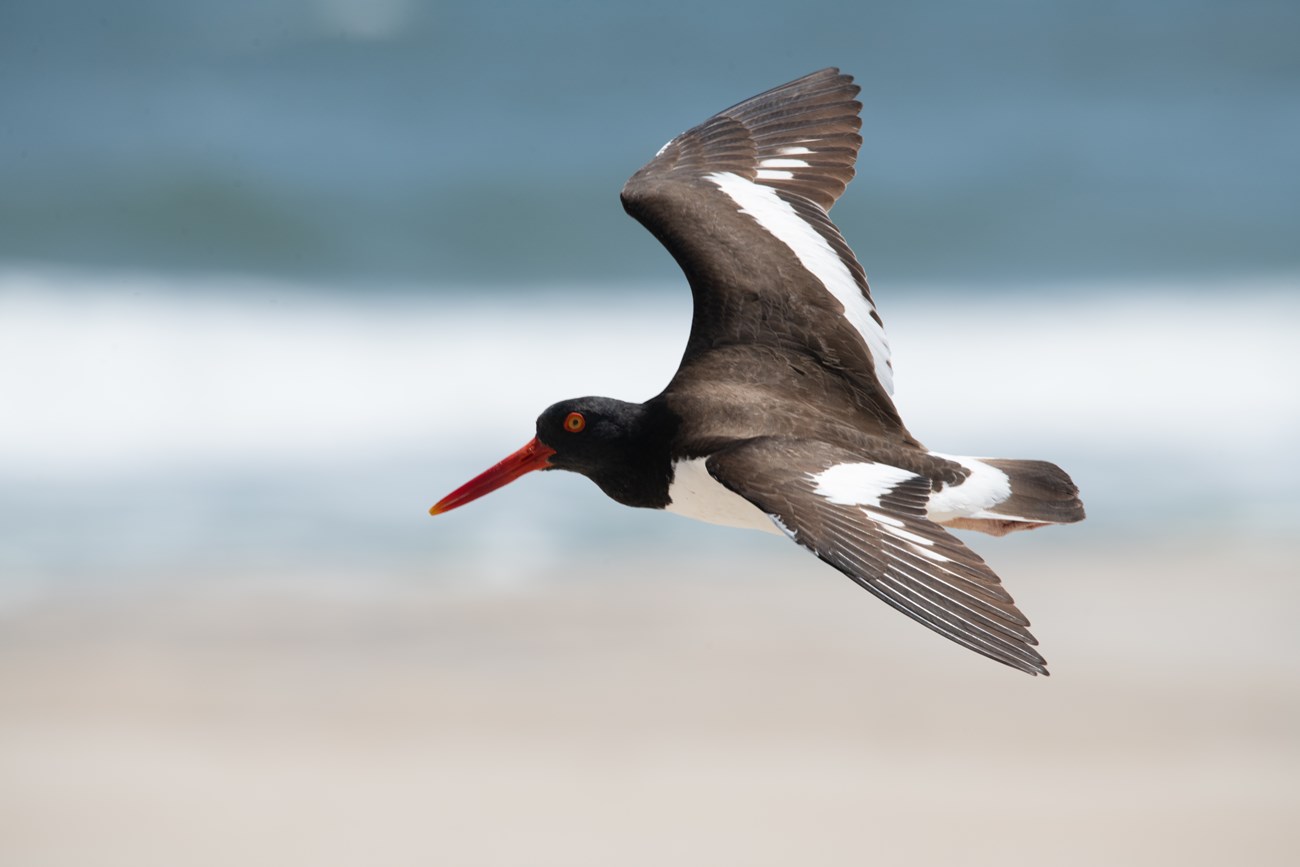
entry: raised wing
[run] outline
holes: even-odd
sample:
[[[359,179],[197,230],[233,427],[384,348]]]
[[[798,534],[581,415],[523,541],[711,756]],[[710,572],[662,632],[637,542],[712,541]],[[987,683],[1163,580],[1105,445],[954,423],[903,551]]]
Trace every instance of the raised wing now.
[[[707,470],[722,484],[768,513],[786,534],[893,607],[949,639],[980,654],[1033,675],[1048,674],[1044,659],[1032,648],[1038,643],[1028,629],[1029,624],[995,575],[978,555],[925,516],[932,483],[921,475],[886,464],[868,462],[846,450],[818,442],[761,437],[723,450],[708,459]]]
[[[695,313],[682,367],[708,350],[739,343],[765,343],[812,359],[850,384],[858,402],[876,415],[898,420],[891,400],[892,370],[883,324],[874,307],[862,267],[827,214],[854,174],[853,166],[861,144],[858,87],[835,69],[825,69],[746,100],[674,138],[627,182],[621,197],[626,210],[658,238],[682,267],[692,287]]]

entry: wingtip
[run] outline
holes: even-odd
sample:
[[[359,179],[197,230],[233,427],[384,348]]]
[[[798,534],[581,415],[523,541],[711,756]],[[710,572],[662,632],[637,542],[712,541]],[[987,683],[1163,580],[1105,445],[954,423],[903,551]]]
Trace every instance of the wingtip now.
[[[1026,646],[1025,650],[1032,654],[1034,658],[1021,658],[1011,662],[1001,659],[996,660],[1020,670],[1032,676],[1050,677],[1052,673],[1048,670],[1046,660],[1030,648]],[[1036,640],[1033,644],[1037,644]]]

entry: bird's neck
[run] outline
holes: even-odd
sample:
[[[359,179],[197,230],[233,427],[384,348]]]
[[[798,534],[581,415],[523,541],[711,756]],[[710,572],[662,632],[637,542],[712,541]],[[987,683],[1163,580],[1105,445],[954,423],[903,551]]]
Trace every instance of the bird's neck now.
[[[626,435],[620,442],[620,459],[611,461],[586,473],[608,496],[623,505],[646,508],[664,508],[670,501],[668,490],[672,474],[671,451],[679,421],[660,399],[654,399],[643,404],[627,404]]]

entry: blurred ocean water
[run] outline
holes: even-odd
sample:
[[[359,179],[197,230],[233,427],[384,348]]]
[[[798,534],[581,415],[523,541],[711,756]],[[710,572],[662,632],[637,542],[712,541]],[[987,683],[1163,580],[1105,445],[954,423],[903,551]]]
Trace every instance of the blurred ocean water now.
[[[671,258],[617,206],[616,190],[665,140],[730,103],[823,65],[840,65],[862,84],[864,144],[857,179],[833,214],[867,268],[895,350],[900,408],[917,436],[941,451],[1056,459],[1082,484],[1091,519],[1068,534],[1284,532],[1295,520],[1297,398],[1278,382],[1298,366],[1292,332],[1300,299],[1300,7],[1293,3],[939,4],[881,7],[838,0],[789,4],[428,3],[405,0],[59,3],[12,0],[0,13],[0,573],[7,583],[178,571],[333,569],[371,572],[426,563],[441,578],[465,564],[507,576],[583,543],[624,557],[665,545],[727,546],[725,531],[613,508],[583,479],[548,473],[436,522],[423,513],[434,500],[527,439],[536,413],[557,398],[595,392],[642,400],[671,376],[688,326],[689,298]]]
[[[616,4],[573,2],[426,3],[413,0],[241,0],[220,4],[135,0],[104,4],[8,0],[0,14],[0,260],[175,271],[276,274],[361,290],[378,281],[405,281],[443,291],[554,280],[666,282],[673,266],[631,221],[617,218],[619,186],[669,137],[735,101],[820,67],[838,64],[861,82],[865,138],[857,180],[835,216],[872,273],[922,282],[1294,273],[1300,266],[1300,170],[1300,7],[1288,2],[1153,0],[1120,4],[880,4],[815,0],[797,9],[775,2]]]
[[[91,580],[131,573],[414,568],[449,580],[461,564],[526,574],[575,549],[639,555],[666,544],[745,548],[733,531],[616,507],[585,480],[563,472],[531,476],[460,512],[432,520],[424,512],[438,497],[525,442],[539,411],[554,400],[596,392],[641,401],[657,392],[673,373],[690,321],[686,287],[624,286],[575,293],[541,285],[531,292],[423,296],[407,291],[368,297],[273,280],[167,279],[142,275],[10,270],[0,274],[0,396],[6,409],[0,452],[0,572],[16,580]],[[1300,397],[1278,380],[1300,366],[1293,330],[1300,313],[1296,280],[1199,285],[1074,283],[993,295],[978,288],[879,286],[875,290],[894,351],[898,404],[911,430],[932,448],[952,453],[1052,459],[1068,469],[1083,489],[1090,521],[1057,534],[1137,538],[1201,533],[1267,536],[1289,532],[1300,513],[1291,491],[1300,479]]]

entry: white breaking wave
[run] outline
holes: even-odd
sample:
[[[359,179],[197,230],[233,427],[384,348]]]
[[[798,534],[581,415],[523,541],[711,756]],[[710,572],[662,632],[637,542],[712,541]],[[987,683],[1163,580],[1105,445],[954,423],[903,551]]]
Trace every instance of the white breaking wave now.
[[[540,410],[558,399],[593,393],[640,401],[658,392],[675,370],[690,322],[689,292],[630,287],[578,293],[540,287],[533,293],[347,294],[273,282],[92,275],[12,270],[0,273],[0,509],[6,520],[0,575],[31,578],[210,564],[250,562],[267,569],[361,563],[373,572],[407,561],[452,580],[456,556],[475,557],[476,569],[517,581],[575,547],[694,540],[690,521],[657,520],[616,507],[585,481],[562,473],[518,482],[458,521],[432,524],[424,512],[436,498],[524,443]],[[1080,485],[1091,519],[1076,537],[1124,524],[1144,534],[1187,531],[1187,520],[1213,520],[1216,532],[1288,532],[1300,514],[1290,494],[1300,479],[1300,398],[1289,380],[1300,367],[1300,344],[1291,335],[1300,313],[1300,293],[1288,285],[1240,284],[1186,293],[1155,286],[1072,286],[1027,293],[919,292],[875,286],[897,359],[897,401],[912,431],[932,449],[961,454],[1050,459],[1064,466]]]
[[[962,449],[1029,445],[1051,456],[1057,448],[1134,455],[1197,457],[1207,462],[1234,463],[1242,459],[1238,450],[1291,452],[1300,430],[1300,390],[1286,382],[1300,367],[1300,346],[1293,334],[1300,317],[1300,280],[1182,287],[1161,284],[1073,285],[1011,295],[972,291],[965,298],[925,304],[924,311],[889,305],[883,314],[897,351],[898,408],[914,433],[933,448]]]
[[[494,294],[490,302],[401,295],[359,297],[270,283],[204,280],[183,288],[156,278],[99,278],[11,272],[0,276],[0,473],[81,474],[163,462],[328,459],[422,442],[432,449],[531,435],[534,417],[551,402],[578,394],[610,392],[642,399],[655,393],[672,373],[689,325],[689,300],[683,299],[675,312],[655,308],[664,305],[613,303],[593,312],[581,298],[545,301]]]
[[[582,293],[344,294],[270,282],[192,278],[188,286],[155,277],[113,277],[13,270],[0,275],[0,476],[115,474],[145,465],[255,461],[334,462],[393,449],[463,450],[513,448],[529,436],[537,413],[556,400],[588,393],[640,400],[657,393],[674,371],[689,327],[689,293],[624,288]],[[896,357],[897,403],[911,430],[931,448],[972,454],[1059,459],[1084,452],[1223,463],[1227,446],[1244,446],[1291,466],[1300,431],[1300,391],[1286,382],[1300,367],[1300,344],[1292,334],[1300,316],[1300,294],[1294,282],[1274,281],[1181,291],[1160,285],[1077,285],[991,295],[983,290],[924,293],[883,285],[875,287]]]

